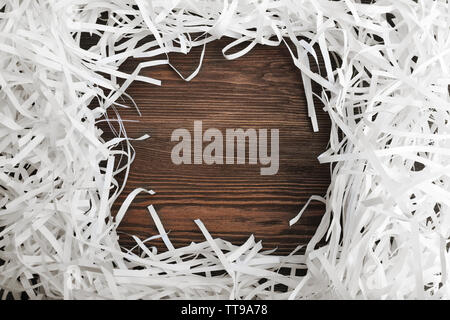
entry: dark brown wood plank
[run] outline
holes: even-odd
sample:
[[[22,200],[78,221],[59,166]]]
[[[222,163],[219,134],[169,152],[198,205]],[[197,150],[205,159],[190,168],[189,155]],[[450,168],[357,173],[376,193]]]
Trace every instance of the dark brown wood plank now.
[[[127,90],[139,107],[142,117],[133,109],[119,109],[122,119],[140,121],[125,124],[129,137],[138,137],[146,133],[152,135],[149,140],[132,142],[137,152],[125,190],[112,209],[116,211],[128,193],[137,187],[150,188],[156,192],[155,196],[139,195],[131,206],[120,227],[122,244],[129,247],[133,240],[126,234],[134,234],[144,238],[154,235],[156,231],[146,207],[150,204],[154,205],[175,246],[182,246],[194,241],[202,241],[203,237],[194,223],[193,219],[201,219],[214,237],[220,237],[238,244],[245,241],[252,232],[268,249],[278,247],[278,253],[287,254],[299,244],[307,243],[320,221],[324,208],[321,204],[313,203],[298,224],[290,228],[287,222],[297,214],[309,197],[314,194],[324,195],[329,183],[329,166],[319,164],[316,158],[327,146],[330,124],[326,113],[322,109],[320,101],[316,101],[320,132],[313,133],[307,110],[300,72],[294,67],[287,48],[257,46],[249,54],[236,60],[230,61],[224,59],[220,50],[231,40],[225,39],[208,44],[203,65],[199,75],[190,82],[184,82],[168,65],[145,70],[142,74],[163,80],[162,87],[136,82]],[[278,174],[272,176],[260,176],[260,165],[174,165],[171,161],[170,154],[175,142],[170,141],[172,130],[185,127],[193,133],[193,120],[203,120],[203,130],[212,127],[218,128],[225,134],[225,128],[276,128],[280,130],[280,162]],[[185,76],[195,70],[201,50],[196,48],[190,55],[170,55],[171,61]],[[131,60],[122,65],[124,71],[131,72],[139,61]],[[102,125],[107,139],[113,135],[106,125]],[[162,243],[157,241],[155,245],[162,249]]]

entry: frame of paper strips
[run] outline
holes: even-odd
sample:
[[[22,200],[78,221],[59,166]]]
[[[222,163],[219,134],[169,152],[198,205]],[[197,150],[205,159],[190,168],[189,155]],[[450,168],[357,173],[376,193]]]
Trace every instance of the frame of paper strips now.
[[[444,0],[379,0],[369,4],[353,0],[332,1],[326,0],[199,0],[106,0],[0,0],[0,293],[2,298],[59,299],[292,299],[353,298],[372,299],[449,298],[450,176],[450,3]],[[112,140],[104,141],[97,123],[105,120],[106,111],[122,108],[120,99],[134,80],[160,86],[161,81],[140,75],[141,69],[170,63],[168,53],[175,52],[188,53],[193,47],[204,46],[222,36],[236,39],[222,51],[226,59],[234,59],[248,52],[257,44],[289,47],[294,67],[301,70],[313,130],[318,130],[315,108],[324,108],[332,122],[329,146],[319,158],[319,162],[331,164],[331,183],[326,195],[311,197],[310,201],[322,201],[327,205],[320,226],[304,251],[281,257],[265,250],[252,236],[240,246],[212,237],[200,220],[196,222],[206,241],[175,249],[153,207],[148,209],[160,233],[149,239],[135,238],[137,251],[119,247],[117,227],[137,193],[153,194],[151,190],[138,189],[129,194],[115,218],[109,210],[124,186],[114,178],[121,172],[127,177],[133,157],[132,140],[148,137],[128,137],[118,114],[115,120],[121,128]],[[130,74],[122,73],[118,67],[129,57],[146,59]],[[313,104],[312,81],[321,84],[321,106]],[[326,66],[322,73],[311,72],[310,61],[318,62],[320,56]],[[155,238],[162,238],[168,251],[157,252],[150,242]],[[84,34],[98,40],[87,49],[81,46]],[[192,79],[200,71],[200,67],[185,80]],[[148,59],[163,54],[167,59]],[[324,237],[325,245],[316,245]],[[297,222],[302,212],[290,223]]]

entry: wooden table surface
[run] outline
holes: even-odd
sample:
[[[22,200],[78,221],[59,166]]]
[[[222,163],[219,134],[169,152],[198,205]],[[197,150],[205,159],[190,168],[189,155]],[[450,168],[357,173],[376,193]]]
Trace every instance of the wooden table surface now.
[[[132,142],[137,153],[125,189],[114,205],[113,212],[117,211],[121,203],[133,189],[140,187],[154,189],[156,195],[141,194],[135,199],[119,228],[121,244],[127,247],[135,243],[129,235],[134,234],[143,239],[157,233],[147,209],[148,204],[154,205],[175,247],[205,240],[193,220],[201,219],[212,235],[240,244],[252,234],[268,249],[277,248],[278,254],[287,254],[299,244],[306,244],[319,224],[324,208],[322,204],[312,203],[300,221],[291,228],[287,222],[296,215],[311,195],[324,195],[330,181],[328,165],[320,165],[316,157],[324,151],[328,143],[330,122],[319,101],[315,101],[320,131],[313,133],[307,110],[300,73],[294,66],[288,51],[284,45],[277,47],[257,46],[248,54],[236,60],[228,61],[222,56],[221,49],[232,40],[223,39],[207,45],[203,66],[198,76],[190,82],[184,82],[168,65],[144,70],[142,74],[162,80],[162,87],[139,82],[133,83],[127,91],[138,105],[142,114],[140,118],[134,109],[119,109],[122,119],[140,121],[136,123],[124,123],[129,137],[138,137],[146,133],[152,135],[149,140]],[[186,128],[192,133],[194,120],[203,120],[203,130],[212,127],[220,129],[225,135],[225,128],[256,128],[279,129],[280,141],[280,161],[278,174],[270,176],[260,176],[260,165],[174,165],[169,154],[176,142],[170,142],[173,129]],[[170,56],[172,62],[185,76],[196,69],[201,49],[195,49],[190,55],[174,54]],[[130,73],[139,61],[129,60],[121,69]],[[111,130],[103,124],[106,139],[112,137]],[[163,249],[162,240],[149,243]]]

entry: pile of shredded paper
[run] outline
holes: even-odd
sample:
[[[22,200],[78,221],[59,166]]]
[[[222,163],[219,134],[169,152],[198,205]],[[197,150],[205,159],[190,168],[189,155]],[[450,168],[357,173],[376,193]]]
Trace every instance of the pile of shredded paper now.
[[[325,299],[329,298],[370,299],[450,298],[449,262],[450,212],[450,2],[443,0],[378,0],[368,5],[354,0],[331,1],[327,0],[199,0],[0,0],[0,298],[61,299]],[[225,58],[234,59],[246,54],[257,44],[273,46],[288,45],[294,66],[301,70],[313,130],[318,130],[314,109],[323,107],[333,123],[328,148],[318,160],[329,164],[332,172],[331,183],[326,195],[310,197],[326,204],[326,210],[315,235],[305,249],[285,257],[263,250],[262,244],[251,237],[240,246],[212,237],[200,220],[196,222],[206,241],[174,249],[153,207],[148,208],[160,234],[148,239],[135,238],[136,247],[130,250],[119,247],[117,228],[135,196],[144,192],[150,199],[153,191],[138,189],[129,194],[114,218],[109,210],[125,184],[114,178],[121,172],[127,177],[133,157],[132,139],[126,136],[121,118],[105,118],[107,109],[113,112],[124,106],[121,102],[131,81],[141,81],[160,86],[159,80],[140,75],[141,69],[170,63],[167,54],[174,52],[189,53],[194,46],[202,46],[221,37],[230,37],[235,40],[222,50]],[[97,125],[100,121],[119,122],[114,139],[105,142]],[[129,57],[145,59],[131,75],[120,71],[119,66]],[[312,82],[320,84],[322,105],[314,105]],[[310,62],[323,59],[325,66],[320,74],[312,72]],[[151,244],[154,238],[162,238],[168,249],[160,253]],[[97,40],[88,48],[82,46],[85,35]],[[193,79],[200,67],[185,80]],[[299,220],[302,211],[290,224]]]

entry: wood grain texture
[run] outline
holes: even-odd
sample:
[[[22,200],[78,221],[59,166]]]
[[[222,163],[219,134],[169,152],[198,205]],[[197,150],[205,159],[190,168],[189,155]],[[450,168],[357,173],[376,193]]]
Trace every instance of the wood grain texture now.
[[[242,243],[252,233],[268,249],[277,247],[280,254],[287,254],[299,244],[306,244],[318,226],[324,210],[324,205],[312,203],[300,221],[293,227],[288,227],[288,221],[297,214],[312,194],[324,195],[329,184],[329,166],[318,164],[317,156],[324,151],[328,143],[330,122],[319,101],[315,101],[320,131],[313,133],[307,110],[300,72],[294,66],[286,46],[272,47],[257,46],[245,56],[233,61],[224,60],[221,50],[231,40],[225,39],[208,44],[202,68],[198,76],[190,82],[184,82],[168,65],[145,70],[142,74],[163,80],[160,87],[138,82],[133,83],[126,92],[135,100],[142,114],[140,118],[135,109],[120,109],[120,116],[125,120],[138,120],[138,123],[124,123],[129,137],[138,137],[146,133],[152,135],[149,140],[132,142],[137,153],[125,189],[113,208],[115,213],[127,194],[137,187],[150,188],[157,193],[153,196],[142,194],[135,199],[119,228],[121,244],[128,247],[134,243],[129,234],[136,235],[143,239],[155,234],[156,230],[147,210],[147,205],[154,205],[175,247],[205,240],[192,220],[201,219],[214,237],[220,237],[237,244]],[[193,132],[193,120],[202,120],[204,130],[211,127],[218,128],[225,134],[225,128],[277,128],[280,132],[280,162],[278,174],[272,176],[260,176],[260,165],[174,165],[169,157],[175,142],[170,141],[172,130],[179,128],[185,128]],[[186,76],[196,69],[201,49],[196,49],[189,55],[170,55],[171,62]],[[122,66],[122,70],[131,72],[137,64],[137,60],[129,60]],[[105,140],[113,136],[111,130],[103,123]],[[162,249],[163,245],[160,240],[149,244]],[[112,119],[115,115],[109,111],[109,115]]]

